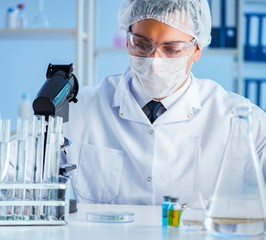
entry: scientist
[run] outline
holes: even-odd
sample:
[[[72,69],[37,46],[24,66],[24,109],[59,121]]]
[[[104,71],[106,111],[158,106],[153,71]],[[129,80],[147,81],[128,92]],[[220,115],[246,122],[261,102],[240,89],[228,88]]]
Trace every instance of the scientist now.
[[[200,164],[201,176],[200,180],[203,195],[207,198],[212,194],[217,178],[230,128],[230,112],[236,105],[251,105],[253,109],[253,119],[252,130],[254,134],[256,147],[261,161],[266,161],[266,114],[260,109],[241,96],[226,91],[214,81],[207,79],[198,79],[191,72],[192,65],[199,60],[203,50],[211,41],[211,20],[209,7],[206,0],[123,0],[118,16],[119,27],[127,32],[127,40],[126,44],[131,64],[124,74],[106,77],[98,86],[88,86],[82,89],[78,97],[79,103],[71,105],[70,114],[70,121],[64,125],[64,135],[74,143],[64,161],[77,164],[77,169],[73,174],[73,183],[77,200],[81,202],[122,204],[161,204],[163,195],[170,195],[179,197],[181,203],[187,203],[191,197],[194,177],[194,137],[200,137],[202,151]]]

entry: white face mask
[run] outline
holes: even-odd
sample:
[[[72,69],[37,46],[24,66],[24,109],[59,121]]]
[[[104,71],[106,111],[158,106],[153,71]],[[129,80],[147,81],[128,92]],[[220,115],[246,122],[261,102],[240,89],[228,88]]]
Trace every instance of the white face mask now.
[[[141,89],[145,95],[151,98],[163,98],[170,95],[177,90],[180,85],[188,78],[189,70],[187,74],[186,70],[188,59],[194,52],[193,50],[191,55],[187,56],[174,58],[148,58],[132,56],[130,54],[130,59],[131,75],[133,79],[138,83]]]

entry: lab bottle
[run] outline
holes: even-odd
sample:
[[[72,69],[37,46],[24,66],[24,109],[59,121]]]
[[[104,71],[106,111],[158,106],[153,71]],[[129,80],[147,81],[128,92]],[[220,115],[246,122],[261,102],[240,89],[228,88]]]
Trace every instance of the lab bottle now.
[[[21,3],[17,5],[17,10],[18,10],[16,18],[16,27],[19,28],[27,28],[27,17],[25,9],[25,5]]]
[[[114,47],[118,49],[121,49],[126,47],[126,37],[124,32],[119,29],[116,29],[113,42]]]
[[[167,227],[168,225],[168,209],[170,201],[170,196],[165,196],[163,197],[162,210],[162,225],[163,227]]]
[[[265,231],[266,201],[265,184],[254,142],[251,130],[251,118],[252,108],[243,106],[233,109],[231,116],[231,127],[229,136],[224,154],[223,160],[215,189],[206,211],[206,226],[209,231],[215,235],[236,236],[249,236],[262,235]]]
[[[173,197],[170,198],[170,203],[168,209],[168,227],[173,227],[178,228],[180,225],[180,219],[182,211],[182,208],[178,201],[180,199]]]
[[[16,27],[16,19],[17,13],[15,9],[13,8],[9,8],[7,9],[6,18],[6,28],[9,29],[15,29]]]
[[[19,118],[24,118],[31,119],[33,115],[32,104],[30,97],[27,93],[23,93],[21,96],[21,99],[19,105]]]
[[[186,207],[187,208],[183,209],[181,220],[182,224],[182,228],[186,231],[204,230],[205,207],[205,205],[201,192],[201,184],[200,163],[201,155],[200,138],[195,136],[194,141],[194,173],[193,186],[192,195],[189,202]]]

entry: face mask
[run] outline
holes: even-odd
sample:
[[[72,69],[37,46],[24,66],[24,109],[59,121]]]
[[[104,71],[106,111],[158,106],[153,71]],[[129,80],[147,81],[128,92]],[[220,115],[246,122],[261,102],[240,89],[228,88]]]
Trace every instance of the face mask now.
[[[144,58],[142,57],[130,56],[130,60],[131,74],[132,78],[136,81],[145,95],[151,98],[163,98],[170,95],[177,90],[180,85],[188,78],[189,70],[187,74],[186,72],[187,62],[189,57],[193,54],[193,50],[191,55],[187,56],[174,58]]]

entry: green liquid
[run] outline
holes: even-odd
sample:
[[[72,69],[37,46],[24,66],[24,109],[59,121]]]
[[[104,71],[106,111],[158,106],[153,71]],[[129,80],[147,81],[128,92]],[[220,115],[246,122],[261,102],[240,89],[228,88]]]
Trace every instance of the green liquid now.
[[[168,226],[173,227],[179,227],[180,223],[181,214],[182,210],[178,209],[180,210],[168,210]]]

